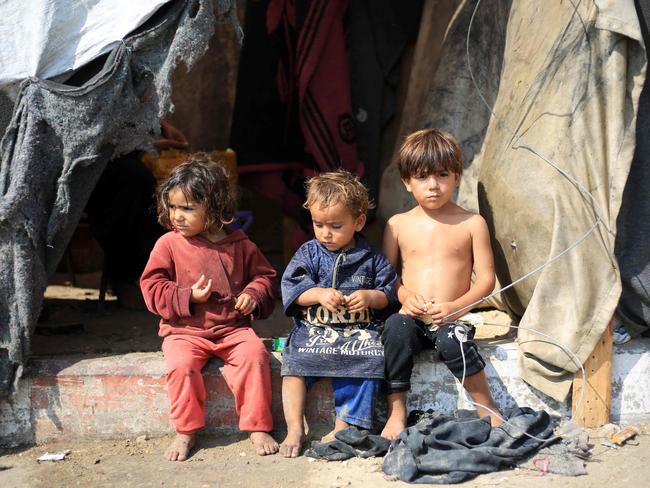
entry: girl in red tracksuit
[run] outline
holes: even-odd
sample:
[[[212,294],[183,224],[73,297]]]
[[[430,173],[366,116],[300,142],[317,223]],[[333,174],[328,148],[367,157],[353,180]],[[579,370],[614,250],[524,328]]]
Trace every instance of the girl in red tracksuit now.
[[[224,373],[228,385],[234,394],[240,429],[249,433],[259,455],[277,453],[278,445],[268,432],[272,430],[269,354],[251,327],[251,318],[266,318],[271,313],[274,303],[272,287],[276,272],[258,249],[240,229],[230,232],[224,227],[233,220],[235,206],[227,175],[224,169],[204,154],[196,154],[173,170],[158,192],[158,213],[161,224],[171,230],[157,241],[141,278],[140,285],[148,309],[161,317],[159,335],[164,338],[162,348],[166,362],[166,376],[170,405],[170,420],[178,434],[164,455],[171,461],[184,461],[195,442],[196,431],[205,425],[205,406],[206,394],[201,369],[211,357],[218,356],[225,362]]]

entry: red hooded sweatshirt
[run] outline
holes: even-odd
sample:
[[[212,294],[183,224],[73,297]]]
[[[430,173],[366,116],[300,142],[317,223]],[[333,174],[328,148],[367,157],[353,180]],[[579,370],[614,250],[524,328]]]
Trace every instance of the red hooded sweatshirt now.
[[[240,293],[251,295],[257,305],[253,313],[257,319],[268,317],[274,308],[273,283],[277,273],[252,241],[240,230],[235,230],[216,244],[199,235],[187,238],[176,232],[168,232],[156,242],[140,281],[141,289],[148,309],[161,317],[159,335],[164,337],[170,334],[186,334],[212,339],[218,339],[238,327],[250,326],[250,317],[243,315],[233,307]],[[212,294],[206,303],[190,303],[191,287],[202,275],[212,280]]]

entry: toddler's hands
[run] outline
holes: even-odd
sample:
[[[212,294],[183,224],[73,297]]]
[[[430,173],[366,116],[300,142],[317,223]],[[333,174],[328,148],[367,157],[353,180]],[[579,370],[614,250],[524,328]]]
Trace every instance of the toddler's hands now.
[[[247,316],[251,315],[254,310],[256,306],[255,300],[249,295],[245,293],[241,293],[237,298],[235,305],[235,309],[239,311],[242,315]]]
[[[211,294],[212,280],[210,279],[206,279],[205,275],[202,274],[199,279],[191,287],[191,293],[190,302],[197,303],[203,303],[207,302]]]
[[[412,317],[416,317],[421,316],[427,313],[427,306],[426,301],[423,296],[415,293],[411,293],[403,303],[402,306],[402,311],[407,315]]]
[[[440,303],[432,303],[428,304],[428,308],[427,312],[432,318],[434,324],[439,325],[443,324],[443,322],[451,322],[455,318],[452,314],[456,311],[458,307],[452,302],[444,302]]]
[[[343,305],[345,305],[345,298],[343,294],[338,290],[331,288],[322,289],[319,295],[319,303],[329,311],[333,313],[338,312],[338,308]]]
[[[357,290],[350,294],[349,296],[345,297],[346,305],[349,312],[359,312],[365,310],[371,306],[371,294],[366,290]]]

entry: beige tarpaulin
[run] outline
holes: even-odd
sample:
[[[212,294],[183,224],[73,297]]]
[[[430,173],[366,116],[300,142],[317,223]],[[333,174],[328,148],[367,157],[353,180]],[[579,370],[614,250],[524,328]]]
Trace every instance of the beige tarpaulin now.
[[[470,118],[475,137],[466,131],[460,133],[461,144],[471,147],[459,201],[471,207],[478,192],[478,206],[491,228],[499,281],[505,286],[582,240],[575,248],[501,296],[508,312],[521,317],[520,326],[540,330],[574,351],[582,362],[588,357],[615,311],[621,291],[620,278],[613,255],[616,219],[633,155],[638,99],[645,80],[646,59],[633,0],[565,1],[512,0],[507,17],[504,49],[491,49],[486,55],[502,60],[501,71],[490,79],[491,71],[480,67],[490,59],[470,54],[473,69],[478,73],[477,83],[495,114],[487,119],[476,95],[468,96],[467,73],[457,72],[465,100],[455,92],[450,74],[444,72],[445,53],[430,93],[455,97],[459,102],[443,116],[437,108],[445,102],[429,100],[430,108],[419,115],[419,126],[433,126],[457,132],[449,120],[468,119],[465,115],[478,110],[478,117]],[[519,330],[520,374],[528,383],[560,401],[566,397],[576,367],[563,351],[535,333]],[[470,37],[469,49],[485,54],[486,30],[499,28],[498,19],[488,19],[493,4],[502,8],[509,3],[487,0],[480,6],[475,22],[480,35]],[[459,51],[461,25],[465,25],[477,1],[464,2],[449,29],[443,50]],[[384,216],[396,209],[379,208]],[[389,179],[391,167],[383,177]],[[568,179],[553,164],[569,175]]]

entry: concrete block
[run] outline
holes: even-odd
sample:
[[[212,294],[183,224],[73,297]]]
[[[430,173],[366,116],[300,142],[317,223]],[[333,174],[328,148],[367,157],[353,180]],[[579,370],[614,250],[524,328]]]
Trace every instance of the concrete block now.
[[[478,342],[481,353],[486,362],[486,375],[491,392],[498,407],[503,413],[511,408],[527,406],[536,410],[545,410],[550,414],[558,417],[570,415],[570,402],[557,402],[527,384],[519,377],[517,367],[517,345],[510,341],[494,341],[492,342]],[[412,378],[412,386],[407,399],[410,408],[425,410],[431,409],[446,414],[452,414],[459,409],[474,409],[470,398],[461,385],[442,362],[435,360],[433,351],[426,351],[416,360]]]
[[[41,358],[32,360],[15,396],[11,400],[0,401],[0,446],[11,447],[32,443],[77,438],[132,438],[144,434],[152,436],[162,435],[172,431],[168,421],[168,404],[164,374],[164,360],[161,353],[133,353],[89,358],[85,356]],[[615,346],[613,351],[612,406],[612,423],[633,424],[650,422],[650,339],[638,339],[622,346]],[[478,345],[487,363],[486,372],[491,390],[500,409],[504,410],[516,406],[528,406],[535,409],[543,409],[556,416],[570,416],[570,403],[554,401],[523,382],[518,376],[516,359],[517,345],[508,341],[482,342]],[[431,351],[416,358],[411,390],[408,397],[409,407],[423,410],[432,409],[449,414],[460,408],[473,408],[468,402],[464,390],[443,364],[435,360]],[[225,382],[221,360],[211,360],[203,371],[209,398],[206,407],[206,433],[238,431],[238,421],[232,396]],[[332,389],[328,382],[318,382],[308,395],[307,419],[311,423],[333,423]],[[273,352],[271,360],[274,422],[279,430],[284,428],[281,395],[281,354]]]
[[[612,371],[612,421],[624,425],[644,423],[650,423],[650,338],[644,338],[635,340],[619,346],[614,345]]]
[[[82,437],[95,438],[130,437],[146,434],[153,436],[162,435],[173,431],[168,421],[169,404],[166,393],[164,361],[162,353],[133,353],[122,355],[91,358],[40,359],[33,361],[30,368],[31,384],[30,397],[34,439],[38,443],[58,439]],[[238,419],[233,398],[223,375],[223,363],[216,359],[209,362],[203,371],[208,398],[206,405],[206,426],[203,431],[209,433],[238,431]],[[318,383],[309,394],[307,416],[310,422],[333,422],[333,411],[330,386]],[[280,429],[284,427],[281,398],[280,356],[275,352],[271,360],[274,422]]]

